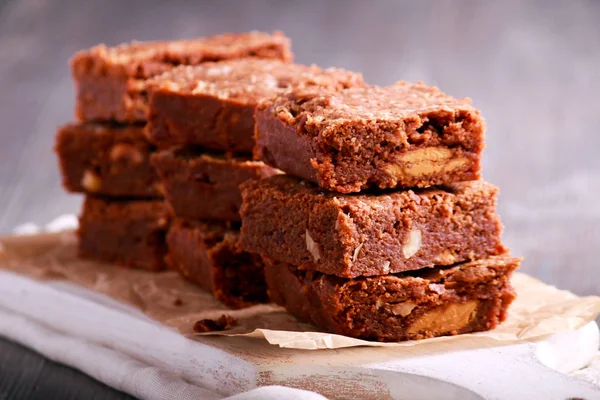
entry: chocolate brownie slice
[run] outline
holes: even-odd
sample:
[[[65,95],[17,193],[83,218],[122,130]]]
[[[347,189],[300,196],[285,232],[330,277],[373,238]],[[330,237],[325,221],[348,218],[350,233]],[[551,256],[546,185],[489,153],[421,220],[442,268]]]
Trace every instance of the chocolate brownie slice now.
[[[265,178],[282,172],[257,161],[251,161],[250,156],[236,156],[185,147],[180,149],[162,151],[152,155],[152,162],[163,182],[166,200],[176,216],[186,219],[205,219],[231,221],[240,221],[239,209],[242,200],[239,186],[247,180]]]
[[[442,93],[439,89],[421,84],[398,83],[389,87],[354,87],[335,93],[312,88],[292,91],[262,104],[256,113],[256,157],[288,173],[316,183],[325,189],[346,193],[357,192],[372,187],[384,189],[393,188],[426,187],[439,184],[478,179],[480,175],[480,160],[484,142],[485,123],[478,110],[472,107],[469,99],[458,100]]]
[[[88,123],[71,123],[61,127],[56,137],[55,150],[58,156],[62,174],[63,186],[70,192],[86,193],[114,197],[153,197],[160,198],[162,194],[158,176],[150,163],[150,156],[155,147],[148,143],[143,132],[143,126]]]
[[[209,148],[239,152],[252,152],[254,145],[254,111],[257,103],[295,87],[317,87],[335,91],[347,87],[363,85],[362,75],[338,69],[322,69],[318,67],[283,63],[277,60],[241,59],[193,66],[179,66],[149,81],[150,101],[147,131],[149,139],[160,147],[168,147],[180,145],[199,145]]]
[[[310,269],[347,278],[388,274],[465,261],[506,252],[501,240],[502,225],[495,211],[498,188],[483,181],[468,181],[427,189],[343,195],[325,191],[313,184],[287,175],[280,175],[258,181],[250,181],[242,185],[243,204],[241,208],[242,224],[240,245],[245,250],[298,266],[302,269]]]
[[[123,266],[151,270],[160,270],[165,268],[164,259],[166,248],[165,238],[169,223],[169,216],[162,200],[137,200],[133,201],[109,200],[90,196],[86,196],[80,217],[78,233],[79,241],[79,254],[81,258],[113,263]]]
[[[241,308],[268,301],[264,276],[264,269],[261,257],[244,252],[237,251],[236,245],[239,235],[239,228],[229,228],[225,223],[215,222],[185,221],[180,219],[176,219],[169,230],[167,237],[169,250],[166,260],[171,268],[178,271],[187,279],[198,284],[204,289],[212,293],[220,301],[231,308]]]
[[[230,33],[222,35],[195,39],[164,42],[133,42],[112,47],[102,44],[76,53],[71,60],[71,68],[77,91],[76,114],[78,118],[85,121],[94,120],[114,120],[127,123],[145,121],[148,105],[146,79],[164,72],[178,65],[193,65],[206,62],[248,57],[264,58],[291,61],[293,56],[290,50],[290,40],[280,33],[269,34],[260,32],[250,32],[237,34]]]
[[[265,272],[270,298],[300,320],[314,324],[318,328],[329,332],[372,341],[395,341],[412,340],[482,331],[493,329],[506,318],[507,308],[516,296],[509,282],[512,271],[518,267],[521,260],[510,256],[494,256],[489,258],[455,265],[451,267],[427,269],[409,273],[350,279],[345,279],[312,271],[301,271],[294,266],[265,259]]]

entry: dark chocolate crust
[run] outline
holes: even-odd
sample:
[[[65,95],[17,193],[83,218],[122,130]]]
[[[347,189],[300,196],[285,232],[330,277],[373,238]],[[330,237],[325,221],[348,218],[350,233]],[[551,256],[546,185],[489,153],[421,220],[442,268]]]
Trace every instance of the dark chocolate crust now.
[[[316,183],[323,188],[343,193],[357,192],[370,188],[399,188],[424,187],[460,181],[474,180],[480,178],[480,159],[484,144],[485,123],[478,110],[472,107],[469,99],[457,100],[421,83],[413,84],[399,82],[389,87],[355,87],[336,92],[302,88],[261,103],[256,112],[255,138],[256,142],[255,157],[287,173]]]
[[[345,279],[310,271],[300,271],[294,266],[265,259],[265,272],[269,294],[272,300],[300,320],[314,324],[318,328],[329,332],[372,341],[395,341],[412,340],[490,330],[505,320],[508,307],[516,296],[509,282],[512,271],[518,267],[521,260],[510,256],[495,256],[487,259],[473,261],[451,267],[428,269],[410,273],[363,278]]]
[[[176,216],[185,219],[204,219],[230,221],[240,221],[239,209],[242,201],[239,185],[250,179],[260,179],[272,176],[281,172],[260,162],[252,161],[249,156],[231,156],[224,154],[189,148],[182,149],[161,151],[152,155],[152,162],[162,180],[167,202]]]
[[[302,87],[317,87],[335,91],[348,87],[364,85],[362,75],[339,69],[322,69],[314,65],[310,66],[286,63],[277,60],[255,59],[236,59],[214,63],[206,63],[194,66],[179,66],[149,81],[149,109],[147,131],[148,139],[161,148],[189,145],[198,145],[213,149],[238,152],[252,152],[254,145],[254,110],[259,103],[293,88]]]
[[[175,219],[167,236],[169,251],[166,260],[170,268],[178,271],[187,279],[199,285],[204,289],[212,293],[220,301],[231,308],[243,308],[259,303],[264,303],[268,301],[261,257],[244,252],[239,252],[235,246],[239,236],[239,229],[227,227],[224,223],[212,222],[186,221],[179,219]]]
[[[80,217],[78,233],[79,241],[79,254],[81,258],[113,263],[123,266],[151,270],[161,270],[165,268],[164,258],[167,250],[165,238],[170,221],[164,202],[159,200],[137,200],[133,201],[109,200],[90,196],[86,196]]]
[[[58,156],[62,175],[63,185],[68,192],[86,193],[111,197],[122,197],[159,198],[163,196],[158,176],[150,163],[150,156],[155,147],[148,143],[143,132],[143,126],[88,123],[69,123],[60,128],[56,137],[55,150]]]
[[[450,265],[460,262],[506,252],[501,240],[502,225],[495,211],[498,188],[483,181],[471,181],[445,185],[438,188],[366,194],[345,195],[324,191],[311,183],[286,175],[279,175],[259,181],[242,184],[243,203],[241,208],[242,224],[240,245],[242,249],[295,265],[302,269],[309,269],[346,278],[389,274],[439,265]]]
[[[231,33],[203,38],[165,42],[133,42],[111,47],[102,44],[76,53],[71,60],[71,68],[77,91],[76,116],[82,121],[116,121],[129,123],[145,121],[148,109],[146,79],[158,75],[178,65],[194,65],[207,62],[249,57],[275,59],[290,62],[293,58],[290,48],[290,40],[281,33],[270,34],[259,32],[249,32],[236,34]]]

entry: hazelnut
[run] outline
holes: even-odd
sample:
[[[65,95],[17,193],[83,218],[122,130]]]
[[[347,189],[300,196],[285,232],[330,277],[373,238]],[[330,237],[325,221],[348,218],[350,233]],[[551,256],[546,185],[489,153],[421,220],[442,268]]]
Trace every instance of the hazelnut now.
[[[362,248],[365,242],[361,243],[355,248],[352,259],[353,262],[356,262],[357,259],[360,251]]]
[[[307,249],[311,254],[316,262],[321,258],[319,247],[319,246],[313,239],[310,235],[308,230],[306,230],[306,245]]]
[[[85,170],[83,176],[81,180],[81,184],[84,189],[90,192],[98,192],[101,188],[101,179],[94,171],[87,169],[89,170]]]
[[[388,274],[390,271],[390,261],[385,261],[383,264],[382,268],[382,272],[385,274]]]
[[[399,303],[394,305],[390,308],[391,312],[395,315],[399,315],[403,317],[405,317],[409,315],[417,305],[411,302],[406,302],[402,303]]]
[[[414,229],[409,232],[408,236],[407,241],[402,248],[403,254],[406,259],[408,259],[417,253],[421,247],[422,243],[422,235],[421,231],[417,229]]]

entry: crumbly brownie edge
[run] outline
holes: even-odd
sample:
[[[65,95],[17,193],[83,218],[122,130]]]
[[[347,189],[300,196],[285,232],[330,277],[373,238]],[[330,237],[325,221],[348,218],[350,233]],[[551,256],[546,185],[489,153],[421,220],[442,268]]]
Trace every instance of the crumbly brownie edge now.
[[[248,307],[258,303],[263,303],[268,301],[261,257],[238,251],[236,247],[238,233],[235,228],[227,228],[225,223],[218,223],[194,221],[187,221],[176,219],[168,233],[167,240],[169,251],[166,260],[171,268],[178,271],[182,276],[213,294],[217,300],[230,307],[236,309]]]
[[[294,316],[303,321],[312,323],[320,329],[347,336],[376,341],[397,341],[423,339],[437,336],[454,335],[493,329],[506,318],[506,310],[516,295],[509,282],[512,271],[519,266],[521,259],[506,256],[501,256],[473,262],[446,269],[447,275],[416,277],[408,275],[390,275],[372,278],[343,279],[309,271],[299,271],[294,266],[265,259],[265,272],[271,300],[284,307]]]
[[[242,224],[240,245],[242,249],[295,265],[301,269],[308,269],[347,278],[388,274],[440,265],[449,265],[459,262],[504,253],[506,249],[501,241],[502,224],[495,210],[497,189],[492,185],[479,181],[448,185],[444,191],[431,189],[372,195],[340,195],[324,192],[308,182],[303,182],[287,175],[281,175],[254,182],[247,182],[242,185]]]
[[[166,90],[159,89],[150,91],[149,101],[148,124],[146,130],[146,134],[149,140],[160,148],[166,148],[183,145],[200,145],[210,149],[247,153],[252,151],[254,146],[253,130],[254,122],[254,106],[216,98],[212,96],[182,93],[174,93]]]
[[[184,219],[201,220],[205,219],[227,221],[240,221],[239,209],[242,201],[239,185],[248,180],[260,179],[282,173],[260,162],[252,161],[248,158],[242,157],[230,157],[226,154],[211,155],[211,153],[200,153],[190,157],[178,155],[178,150],[166,150],[155,153],[152,157],[151,161],[162,181],[166,200],[176,216]]]
[[[62,182],[65,189],[70,192],[95,194],[111,197],[130,198],[134,197],[143,198],[162,198],[162,191],[158,176],[150,163],[150,156],[154,150],[153,146],[147,143],[143,134],[143,127],[133,126],[118,127],[109,125],[91,124],[80,124],[74,123],[60,127],[56,137],[54,149],[58,157],[62,176]]]
[[[164,259],[167,250],[165,239],[170,220],[162,201],[148,201],[142,200],[126,202],[122,201],[113,201],[87,196],[84,203],[79,219],[78,237],[79,239],[78,254],[80,258],[112,263],[122,266],[157,271],[165,268]]]

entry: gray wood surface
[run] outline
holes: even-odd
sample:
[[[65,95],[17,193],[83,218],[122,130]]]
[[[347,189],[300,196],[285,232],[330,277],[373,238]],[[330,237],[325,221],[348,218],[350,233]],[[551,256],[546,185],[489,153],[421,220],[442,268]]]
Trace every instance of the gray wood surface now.
[[[325,1],[257,1],[61,0],[3,0],[0,5],[0,232],[6,233],[19,223],[30,221],[43,224],[60,214],[77,212],[81,198],[63,193],[52,148],[56,126],[73,119],[73,91],[67,63],[74,51],[102,42],[113,44],[133,39],[146,40],[191,37],[227,31],[283,29],[293,40],[298,62],[341,67],[363,72],[370,83],[388,84],[400,79],[436,84],[451,95],[471,97],[489,122],[484,176],[502,189],[500,209],[506,229],[504,238],[515,254],[527,257],[522,269],[550,283],[583,295],[600,293],[600,131],[600,1],[433,1],[429,2],[345,0]]]
[[[24,399],[37,400],[59,399],[66,400],[84,399],[125,400],[132,399],[132,397],[117,391],[73,369],[48,360],[38,354],[15,343],[0,337],[0,400],[20,400]]]

